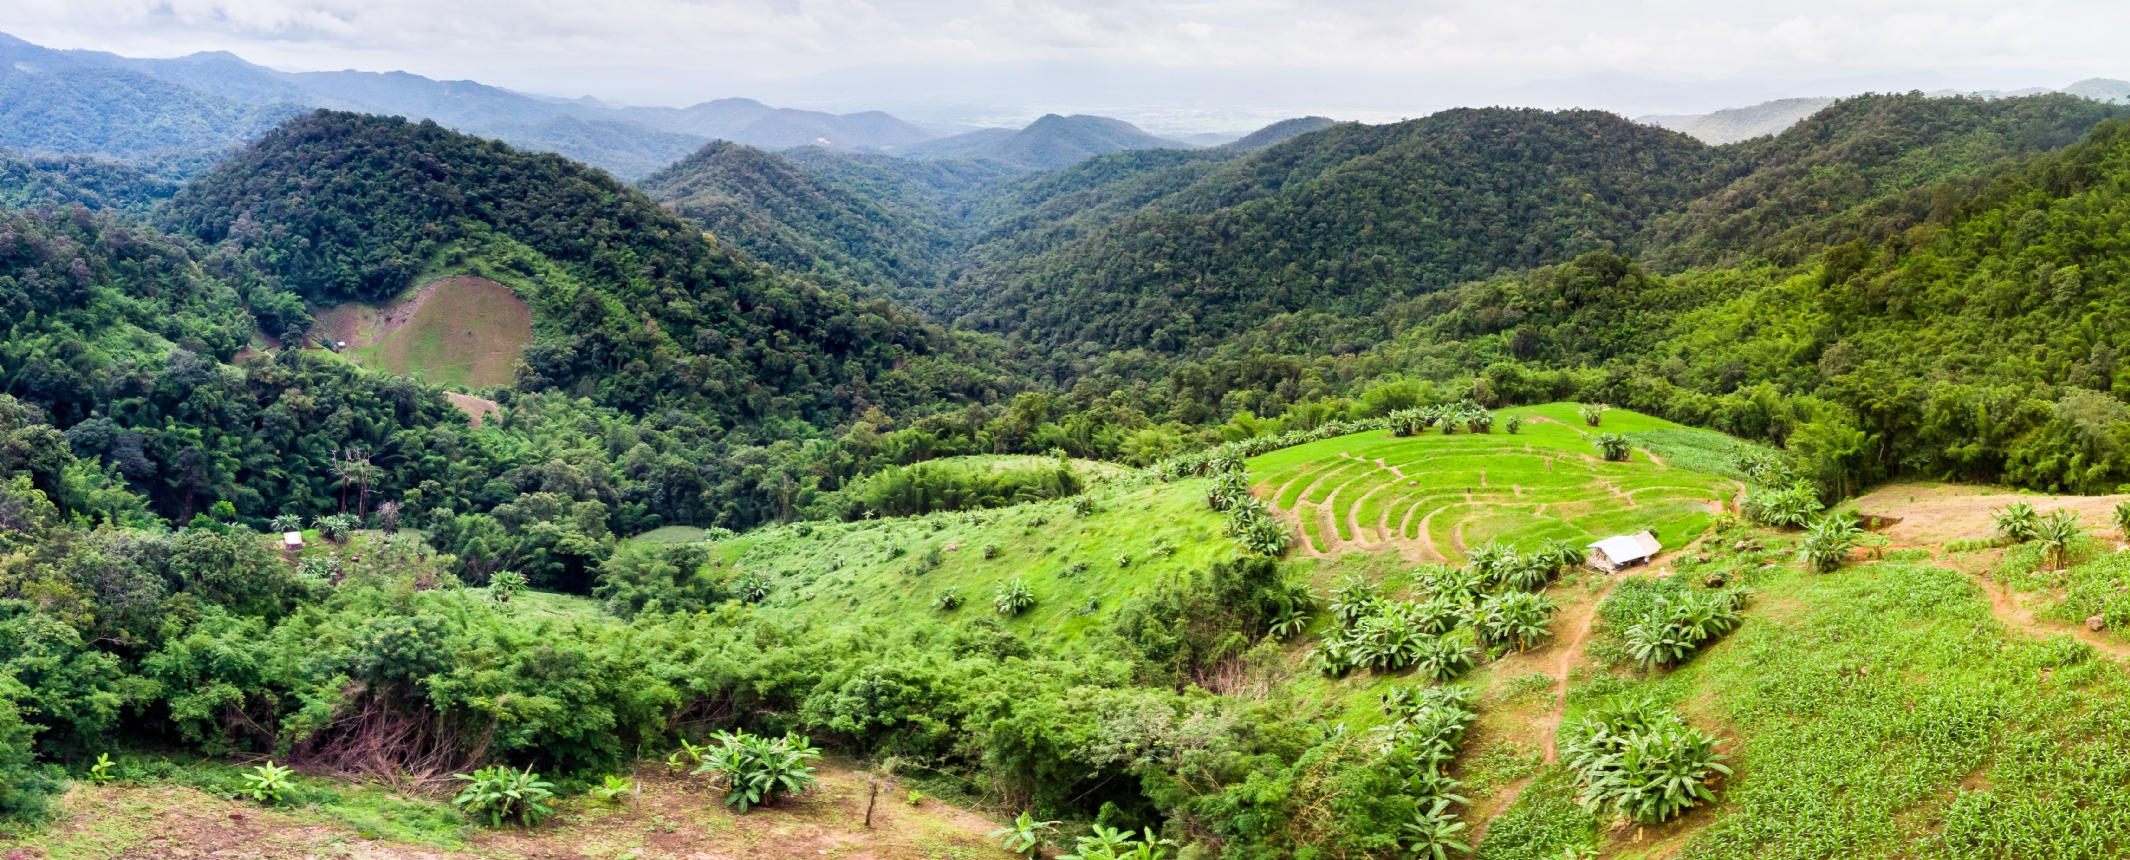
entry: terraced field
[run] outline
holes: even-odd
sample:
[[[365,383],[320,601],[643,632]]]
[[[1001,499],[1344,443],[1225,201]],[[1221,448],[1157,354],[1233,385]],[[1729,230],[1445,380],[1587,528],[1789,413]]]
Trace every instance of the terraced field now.
[[[1635,449],[1628,462],[1605,462],[1598,457],[1589,438],[1596,432],[1644,433],[1657,430],[1722,437],[1624,410],[1608,411],[1599,430],[1583,427],[1574,404],[1553,404],[1498,411],[1493,433],[1443,435],[1439,430],[1400,439],[1385,431],[1370,431],[1269,453],[1247,462],[1256,492],[1278,510],[1294,518],[1305,537],[1302,554],[1334,554],[1342,551],[1395,549],[1410,560],[1462,562],[1467,548],[1491,541],[1527,548],[1546,537],[1582,542],[1652,527],[1667,546],[1676,546],[1705,529],[1743,487],[1728,478],[1668,465],[1645,449]],[[1517,435],[1502,429],[1510,415],[1521,415],[1525,423]]]

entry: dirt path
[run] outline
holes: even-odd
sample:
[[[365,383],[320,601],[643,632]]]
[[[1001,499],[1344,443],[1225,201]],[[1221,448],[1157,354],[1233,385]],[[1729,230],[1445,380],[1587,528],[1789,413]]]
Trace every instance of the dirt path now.
[[[2125,659],[2130,659],[2130,647],[2111,640],[2081,624],[2071,624],[2036,618],[2032,609],[2025,606],[2016,594],[1985,575],[1976,578],[1988,595],[1993,615],[2009,628],[2043,638],[2067,634],[2073,636],[2100,651]]]
[[[1556,736],[1560,722],[1564,717],[1568,679],[1593,629],[1597,616],[1596,611],[1618,582],[1615,577],[1586,602],[1576,602],[1570,610],[1556,619],[1557,629],[1564,628],[1574,630],[1572,638],[1563,641],[1558,659],[1550,672],[1555,678],[1551,705],[1539,722],[1543,751],[1542,762],[1550,765],[1559,761]],[[1471,844],[1478,845],[1494,817],[1513,807],[1522,792],[1536,778],[1535,774],[1517,780],[1504,789],[1498,799],[1490,801],[1492,813],[1487,819],[1471,821]]]

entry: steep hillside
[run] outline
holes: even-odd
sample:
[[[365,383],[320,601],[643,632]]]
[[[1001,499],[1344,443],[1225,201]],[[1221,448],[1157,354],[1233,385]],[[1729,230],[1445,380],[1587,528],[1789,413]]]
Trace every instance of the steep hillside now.
[[[46,204],[78,203],[91,210],[114,209],[142,217],[176,193],[178,183],[148,173],[128,163],[83,156],[38,156],[20,157],[0,149],[0,207],[21,208]]]
[[[161,218],[205,242],[234,241],[285,287],[313,301],[380,300],[399,294],[418,273],[478,255],[517,279],[547,337],[526,352],[526,389],[567,389],[631,411],[681,403],[734,422],[783,415],[826,421],[850,408],[852,392],[835,395],[836,386],[936,348],[942,336],[884,304],[860,305],[844,295],[783,278],[738,257],[605,174],[557,158],[402,120],[319,112],[285,126],[248,148],[223,168],[185,188]]]
[[[1506,268],[1528,267],[1596,248],[1631,244],[1651,219],[1706,191],[1714,154],[1688,138],[1597,112],[1459,110],[1389,126],[1337,126],[1269,149],[1211,175],[1176,198],[1044,254],[1007,261],[965,275],[950,287],[942,304],[972,325],[1048,346],[1087,343],[1171,351],[1216,341],[1277,314],[1306,309],[1357,315],[1401,298]]]
[[[892,176],[861,191],[831,175],[824,175],[763,151],[737,144],[716,142],[642,181],[638,186],[677,215],[765,261],[787,269],[842,279],[883,294],[907,293],[936,283],[957,236],[944,213],[908,182]]]
[[[1934,98],[1913,94],[1858,97],[1837,101],[1775,137],[1726,147],[1725,157],[1744,175],[1656,224],[1645,245],[1661,266],[1712,265],[1757,257],[1794,265],[1832,244],[1857,238],[1875,242],[1944,213],[1977,191],[1988,177],[2031,155],[2072,144],[2103,119],[2130,116],[2130,109],[2060,94],[2004,99]]]

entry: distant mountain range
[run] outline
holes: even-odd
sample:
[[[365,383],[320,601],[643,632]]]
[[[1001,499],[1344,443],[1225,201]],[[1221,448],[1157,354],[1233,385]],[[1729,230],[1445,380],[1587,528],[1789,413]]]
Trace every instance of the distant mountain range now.
[[[593,98],[565,99],[520,93],[471,81],[440,81],[405,72],[284,72],[254,64],[228,52],[206,52],[170,59],[129,58],[102,52],[49,49],[0,33],[0,147],[36,154],[85,154],[132,161],[160,174],[182,177],[293,116],[319,107],[428,120],[469,133],[500,139],[524,149],[553,152],[601,168],[626,181],[644,177],[695,152],[714,139],[775,151],[809,145],[842,152],[889,152],[912,159],[974,158],[1021,170],[1057,169],[1095,155],[1130,149],[1192,148],[1222,143],[1225,135],[1193,135],[1192,141],[1158,138],[1120,120],[1091,116],[1045,116],[1024,129],[984,129],[949,137],[876,110],[845,114],[772,107],[750,99],[729,97],[682,108],[620,106]]]
[[[1699,115],[1648,115],[1636,118],[1637,122],[1676,130],[1712,145],[1721,145],[1779,133],[1836,101],[1832,98],[1787,98],[1739,108],[1732,108]],[[1990,99],[2012,98],[2060,92],[2107,104],[2130,104],[2130,81],[2094,78],[2080,81],[2059,89],[2036,87],[2008,91],[1988,90],[1981,91],[1939,90],[1924,93],[1930,97],[1964,97]]]

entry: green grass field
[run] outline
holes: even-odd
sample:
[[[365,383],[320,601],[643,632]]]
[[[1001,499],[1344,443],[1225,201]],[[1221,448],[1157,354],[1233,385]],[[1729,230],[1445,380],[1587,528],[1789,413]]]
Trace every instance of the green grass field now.
[[[1037,607],[1004,623],[1034,638],[1071,640],[1108,622],[1110,610],[1163,577],[1192,572],[1238,555],[1233,541],[1223,535],[1223,521],[1203,500],[1209,481],[1192,480],[1168,484],[1098,479],[1088,493],[1097,510],[1083,518],[1068,499],[1000,509],[843,523],[815,523],[762,529],[714,544],[720,566],[765,577],[773,588],[764,609],[819,622],[902,623],[993,616],[992,595],[997,586],[1022,577],[1037,597]],[[935,597],[947,587],[957,589],[965,604],[951,612],[932,608]]]
[[[1461,562],[1467,549],[1492,541],[1527,549],[1543,538],[1561,538],[1580,543],[1646,528],[1655,529],[1667,547],[1680,545],[1700,533],[1739,489],[1731,479],[1695,469],[1714,469],[1720,460],[1709,453],[1736,444],[1721,434],[1687,428],[1624,410],[1608,411],[1598,431],[1583,427],[1572,403],[1501,410],[1492,433],[1442,435],[1439,430],[1403,439],[1381,430],[1324,440],[1255,457],[1247,464],[1259,494],[1298,521],[1308,552],[1329,553],[1358,549],[1395,549],[1414,559]],[[1655,440],[1621,464],[1598,459],[1589,436],[1602,430]],[[1502,428],[1510,414],[1524,416],[1523,430],[1512,436]],[[1665,450],[1691,453],[1689,464],[1664,461]]]
[[[417,376],[435,384],[479,388],[510,383],[517,358],[533,338],[531,309],[510,287],[490,279],[463,275],[429,282],[382,309],[351,302],[318,313],[322,328],[350,345],[342,353],[362,365],[401,375]]]

